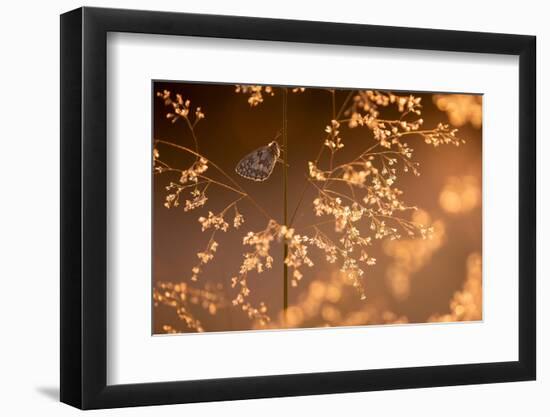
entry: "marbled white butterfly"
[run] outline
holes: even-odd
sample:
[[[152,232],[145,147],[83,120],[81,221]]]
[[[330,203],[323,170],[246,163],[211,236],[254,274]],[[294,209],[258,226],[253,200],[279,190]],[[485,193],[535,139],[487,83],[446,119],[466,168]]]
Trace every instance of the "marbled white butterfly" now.
[[[269,178],[269,177],[273,171],[274,167],[280,156],[281,151],[279,145],[276,141],[272,141],[268,145],[260,147],[247,155],[240,160],[235,169],[238,174],[243,177],[255,181],[264,181]]]

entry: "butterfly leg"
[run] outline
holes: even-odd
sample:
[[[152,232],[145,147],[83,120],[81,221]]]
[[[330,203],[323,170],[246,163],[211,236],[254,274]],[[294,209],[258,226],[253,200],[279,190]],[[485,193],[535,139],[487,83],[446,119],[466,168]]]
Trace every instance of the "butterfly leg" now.
[[[287,167],[291,166],[287,163],[285,164],[284,160],[280,158],[278,158],[276,162],[281,163],[284,165],[286,165]]]

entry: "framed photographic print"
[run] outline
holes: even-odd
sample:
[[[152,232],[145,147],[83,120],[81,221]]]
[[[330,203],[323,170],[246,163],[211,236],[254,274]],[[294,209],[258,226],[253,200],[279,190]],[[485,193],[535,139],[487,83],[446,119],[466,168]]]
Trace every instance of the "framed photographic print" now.
[[[531,380],[536,376],[535,257],[535,38],[530,36],[127,10],[81,8],[61,15],[61,401],[85,409]]]

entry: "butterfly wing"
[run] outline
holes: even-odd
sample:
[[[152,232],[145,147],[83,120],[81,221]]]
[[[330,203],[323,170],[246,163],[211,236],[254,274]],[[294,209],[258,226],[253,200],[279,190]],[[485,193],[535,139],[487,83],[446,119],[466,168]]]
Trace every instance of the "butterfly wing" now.
[[[243,177],[255,181],[265,181],[271,174],[277,161],[277,157],[276,153],[270,145],[261,147],[250,153],[240,160],[235,169],[238,174]]]

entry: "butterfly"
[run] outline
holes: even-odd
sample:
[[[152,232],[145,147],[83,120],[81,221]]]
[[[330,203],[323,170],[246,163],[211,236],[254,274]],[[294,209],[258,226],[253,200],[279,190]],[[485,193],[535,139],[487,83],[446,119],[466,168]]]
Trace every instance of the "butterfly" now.
[[[276,163],[280,157],[281,150],[279,145],[276,141],[272,141],[268,145],[258,148],[241,159],[236,166],[235,170],[238,175],[251,180],[260,182],[268,179],[272,172]]]

